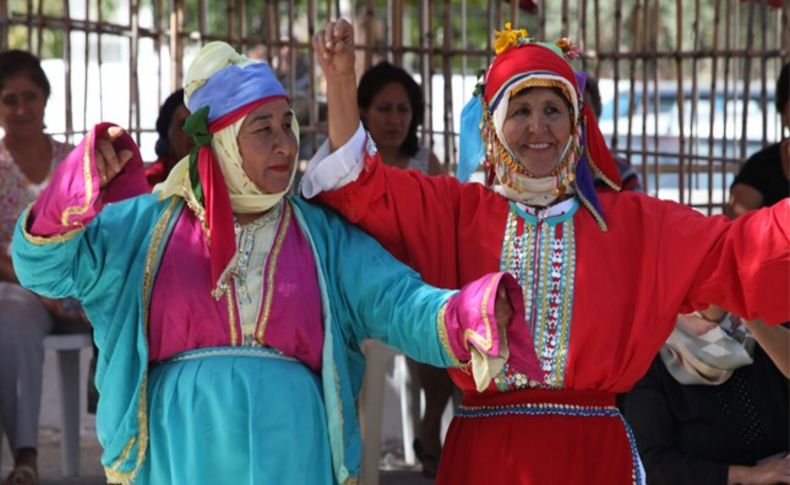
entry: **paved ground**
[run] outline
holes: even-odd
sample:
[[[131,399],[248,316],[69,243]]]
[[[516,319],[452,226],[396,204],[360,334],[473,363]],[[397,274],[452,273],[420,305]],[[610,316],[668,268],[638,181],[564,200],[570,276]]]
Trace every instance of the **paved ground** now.
[[[105,483],[99,460],[101,449],[96,438],[93,417],[85,412],[83,401],[81,416],[80,478],[63,478],[61,474],[60,461],[60,391],[57,376],[57,365],[54,353],[48,352],[45,359],[44,378],[44,387],[40,425],[39,466],[41,485],[97,485]],[[432,485],[433,481],[423,477],[418,467],[410,467],[397,458],[403,452],[385,448],[385,456],[382,460],[382,467],[380,485]],[[1,442],[2,450],[0,457],[0,481],[6,477],[10,471],[13,462],[4,436]],[[81,368],[82,372],[80,396],[85,396],[86,371],[90,352],[83,351],[81,357]]]
[[[40,448],[40,463],[41,485],[99,485],[105,483],[99,461],[101,449],[93,433],[83,431],[81,439],[81,449],[80,478],[62,478],[60,471],[60,454],[58,434],[52,430],[42,429],[44,436]],[[381,474],[380,485],[433,485],[433,480],[424,478],[418,468],[404,466],[399,464],[394,460],[385,458],[384,462],[388,462],[392,466],[398,466],[402,469],[394,470],[382,469]],[[4,445],[2,459],[2,477],[5,478],[10,471],[11,458],[6,445]]]

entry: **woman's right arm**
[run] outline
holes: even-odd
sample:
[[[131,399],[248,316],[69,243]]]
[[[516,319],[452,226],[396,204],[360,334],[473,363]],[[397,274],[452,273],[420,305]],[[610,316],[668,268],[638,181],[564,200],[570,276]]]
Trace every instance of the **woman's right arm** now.
[[[136,253],[134,249],[144,231],[136,230],[152,223],[135,214],[146,204],[112,204],[111,210],[103,211],[106,204],[123,200],[148,191],[141,159],[132,139],[121,130],[103,123],[94,128],[57,168],[48,186],[32,206],[25,210],[17,224],[12,245],[14,270],[21,284],[42,295],[53,298],[75,297],[81,299],[103,286],[103,275],[130,262]]]
[[[732,186],[729,200],[727,206],[725,206],[725,214],[731,219],[738,217],[750,211],[758,209],[763,206],[764,200],[763,196],[756,188],[744,183],[737,183]]]
[[[786,378],[790,378],[790,330],[783,326],[769,326],[759,320],[746,320],[745,323],[756,340],[779,370]]]
[[[374,144],[361,125],[357,103],[356,73],[354,69],[353,30],[348,21],[330,22],[313,40],[319,61],[326,75],[329,125],[329,140],[311,160],[304,178],[302,190],[307,199],[314,197],[369,233],[398,258],[422,272],[413,255],[436,251],[432,258],[442,257],[437,253],[452,251],[458,219],[461,184],[449,177],[426,177],[413,171],[406,171],[387,166],[381,161]]]

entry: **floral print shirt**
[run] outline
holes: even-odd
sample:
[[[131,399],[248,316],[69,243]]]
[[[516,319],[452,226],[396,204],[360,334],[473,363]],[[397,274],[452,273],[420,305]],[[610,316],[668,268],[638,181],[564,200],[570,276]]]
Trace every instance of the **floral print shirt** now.
[[[57,164],[65,158],[72,149],[71,145],[49,138],[52,145],[52,160],[49,173],[46,179],[41,184],[34,184],[27,178],[14,160],[4,141],[0,139],[0,252],[10,255],[10,247],[12,236],[17,219],[27,205],[33,201],[49,182],[52,173]]]

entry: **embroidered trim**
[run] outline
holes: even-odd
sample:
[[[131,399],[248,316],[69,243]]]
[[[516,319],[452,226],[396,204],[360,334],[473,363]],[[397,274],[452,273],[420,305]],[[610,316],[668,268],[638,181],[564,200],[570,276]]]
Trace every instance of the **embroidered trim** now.
[[[581,202],[588,210],[592,215],[600,229],[604,232],[607,232],[608,230],[606,223],[589,200],[585,197],[581,191],[577,188],[576,192]]]
[[[437,323],[438,335],[442,346],[449,357],[453,367],[461,367],[461,363],[455,355],[450,345],[449,340],[445,317],[447,308],[449,303],[449,300],[440,307],[437,316]]]
[[[553,88],[560,89],[569,103],[571,103],[578,98],[570,93],[568,82],[564,80],[531,76],[517,83],[512,87],[508,89],[511,99],[519,94],[527,88]],[[572,130],[576,131],[577,127],[572,123]],[[574,107],[574,115],[578,112],[578,108]]]
[[[495,384],[500,391],[538,387],[563,387],[566,369],[572,317],[572,308],[575,268],[575,238],[573,216],[578,205],[574,205],[568,212],[542,219],[525,213],[512,203],[507,217],[499,270],[511,272],[522,287],[529,327],[545,378],[543,383],[534,382],[505,365],[495,378]]]
[[[343,403],[340,391],[340,384],[334,357],[332,327],[332,315],[324,315],[324,321],[326,329],[322,354],[322,367],[321,378],[326,406],[328,427],[332,464],[336,479],[342,481],[351,477],[345,465],[344,418],[343,413]],[[293,203],[293,214],[310,245],[313,257],[318,261],[319,254],[312,236],[307,225],[307,221],[298,204],[289,200],[289,204]],[[329,304],[327,293],[327,285],[320,264],[316,269],[321,295],[322,308],[327,308]],[[337,414],[333,407],[333,398],[337,400]],[[332,375],[329,375],[329,367],[330,363],[332,368]],[[333,426],[335,416],[337,420],[337,426]],[[354,404],[352,400],[352,410]]]
[[[488,134],[487,153],[488,160],[493,160],[495,172],[499,178],[500,183],[511,190],[521,195],[532,190],[537,195],[543,194],[549,202],[566,193],[575,179],[574,171],[580,152],[578,134],[573,134],[560,162],[555,166],[549,174],[544,177],[537,177],[533,175],[513,156],[508,148],[501,141],[493,128]],[[529,187],[542,179],[550,179],[553,186],[551,190],[547,189],[539,194]],[[525,198],[521,197],[522,201],[526,202]]]
[[[564,281],[564,289],[561,285],[556,290],[561,298],[561,314],[565,319],[560,325],[559,333],[558,360],[556,367],[555,382],[564,382],[564,378],[567,367],[568,350],[570,329],[572,317],[573,286],[573,280],[575,273],[575,234],[572,221],[563,228],[564,244],[557,239],[553,240],[553,251],[552,262],[556,264],[561,261],[562,266],[565,270],[565,273],[560,281]],[[572,257],[566,258],[569,253]]]
[[[600,169],[597,164],[593,159],[589,151],[589,147],[587,145],[585,149],[587,161],[597,176],[613,189],[619,192],[622,188],[621,185],[617,184],[605,175]]]
[[[282,213],[282,218],[275,243],[269,256],[269,260],[267,266],[266,283],[265,298],[260,319],[258,323],[257,340],[262,343],[264,342],[264,335],[271,311],[274,288],[274,279],[277,269],[278,260],[283,244],[284,240],[289,228],[291,216],[291,211],[290,204],[284,204],[284,209]]]
[[[483,321],[485,329],[485,338],[473,329],[466,329],[464,332],[464,338],[466,347],[468,350],[468,345],[466,345],[466,340],[471,340],[479,345],[482,350],[487,352],[491,349],[493,344],[492,339],[491,324],[487,312],[488,304],[494,284],[498,282],[497,277],[499,275],[495,275],[490,278],[490,280],[484,291],[480,309],[481,317]]]
[[[336,362],[333,362],[332,369],[336,395],[337,396],[339,428],[340,428],[342,434],[345,428],[344,419],[342,396],[341,389],[341,385]],[[344,466],[345,469],[345,463]]]
[[[23,235],[28,242],[35,245],[43,245],[55,243],[63,243],[72,239],[83,231],[85,227],[81,227],[66,232],[62,234],[47,237],[37,236],[30,234],[27,229],[29,214],[35,202],[36,201],[29,203],[24,212],[24,216],[21,228]]]
[[[70,206],[65,209],[61,216],[61,223],[65,228],[70,226],[68,220],[71,215],[82,215],[88,211],[93,197],[93,183],[91,173],[91,160],[90,155],[93,148],[93,133],[91,130],[86,136],[83,158],[83,180],[85,187],[85,203],[81,206]],[[81,221],[75,221],[71,226],[84,227]]]
[[[139,442],[135,436],[131,437],[118,459],[108,468],[104,469],[109,482],[129,483],[133,481],[145,458],[148,442],[147,389],[148,369],[143,371],[143,376],[138,397],[138,404],[137,417]],[[143,281],[143,337],[147,339],[149,310],[153,287],[156,259],[165,232],[177,202],[177,198],[172,198],[153,230],[145,261]],[[133,469],[128,472],[122,472],[118,469],[126,462],[136,443],[137,453]]]
[[[235,283],[231,282],[233,290],[225,292],[227,304],[228,320],[230,335],[230,343],[232,346],[239,345],[236,326],[235,313],[238,309],[237,305],[234,299],[235,289]]]
[[[188,170],[182,180],[182,189],[181,194],[187,205],[195,216],[200,222],[202,231],[206,241],[210,242],[210,231],[208,226],[204,208],[200,204],[197,200],[192,190]]]
[[[268,347],[254,347],[245,346],[241,347],[226,347],[206,348],[183,352],[175,355],[168,359],[156,365],[207,358],[228,356],[233,357],[243,357],[270,358],[295,362],[299,362],[298,359],[288,356],[276,349]]]
[[[646,483],[646,476],[641,464],[634,434],[632,429],[621,413],[619,416],[625,428],[629,442],[632,460],[632,483],[641,485]]]
[[[280,222],[283,204],[282,199],[262,216],[252,222],[242,225],[237,220],[234,224],[234,230],[238,247],[234,259],[236,263],[233,268],[233,278],[236,295],[241,331],[241,342],[247,344],[256,343],[256,333],[262,310],[263,292],[265,281],[266,262],[273,246]],[[261,283],[258,289],[255,299],[251,298],[248,290],[247,281],[258,231],[269,225],[272,229],[270,246],[266,248],[263,264],[252,268],[253,274],[261,277]],[[252,307],[253,302],[255,302],[254,314],[249,319],[245,319],[240,312],[244,306]]]
[[[505,363],[502,370],[494,377],[493,381],[498,390],[502,392],[506,392],[512,389],[540,388],[543,387],[542,382],[532,380],[526,375],[512,369],[507,362]]]
[[[456,409],[455,416],[462,418],[476,418],[509,415],[555,415],[589,417],[616,417],[622,419],[617,406],[604,406],[546,403],[525,403],[521,404],[486,406],[469,406],[461,405]]]
[[[121,459],[127,457],[136,442],[136,437],[132,436],[122,451],[119,460],[110,468],[105,467],[105,473],[108,483],[119,483],[124,485],[131,483],[138,469],[137,465],[131,472],[121,472],[116,469],[122,463]]]

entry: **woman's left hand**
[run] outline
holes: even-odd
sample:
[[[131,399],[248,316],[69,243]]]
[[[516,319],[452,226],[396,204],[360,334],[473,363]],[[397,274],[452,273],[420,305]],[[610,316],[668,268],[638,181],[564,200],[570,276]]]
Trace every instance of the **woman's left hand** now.
[[[500,283],[497,293],[495,304],[495,316],[498,328],[506,328],[509,324],[513,315],[513,309],[505,288],[503,284]]]
[[[77,324],[87,322],[87,320],[82,310],[79,305],[75,305],[71,301],[69,306],[65,304],[66,300],[58,299],[52,299],[41,296],[39,296],[40,301],[41,301],[53,317],[60,322],[68,324]]]

